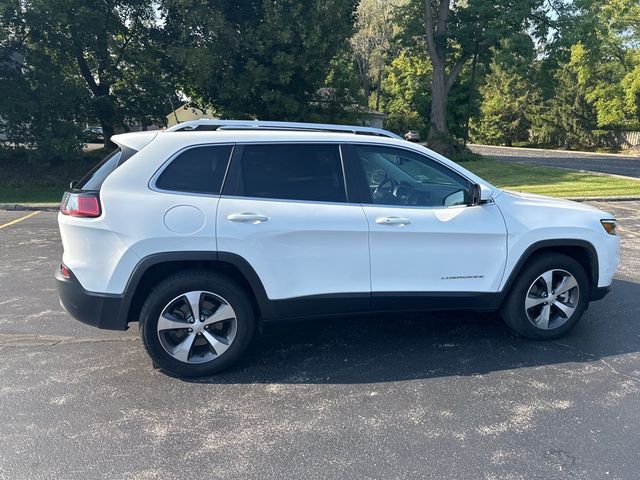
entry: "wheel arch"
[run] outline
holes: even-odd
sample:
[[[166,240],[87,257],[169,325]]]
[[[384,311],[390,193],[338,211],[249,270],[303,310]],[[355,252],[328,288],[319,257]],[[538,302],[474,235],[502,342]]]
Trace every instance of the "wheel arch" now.
[[[544,255],[545,252],[562,254],[570,257],[577,261],[585,270],[589,279],[589,286],[593,293],[597,288],[599,275],[598,256],[595,247],[589,242],[585,240],[573,239],[556,239],[552,240],[545,240],[536,242],[528,247],[521,256],[509,275],[505,283],[503,288],[496,297],[493,307],[498,308],[502,303],[508,294],[524,266],[533,258],[540,255]]]
[[[245,259],[235,254],[223,252],[185,251],[183,252],[166,252],[153,254],[143,258],[136,266],[126,286],[123,311],[126,324],[137,321],[144,302],[152,288],[165,278],[178,271],[190,269],[210,270],[222,273],[234,279],[245,289],[251,300],[257,319],[270,313],[269,302],[263,285],[255,271]]]

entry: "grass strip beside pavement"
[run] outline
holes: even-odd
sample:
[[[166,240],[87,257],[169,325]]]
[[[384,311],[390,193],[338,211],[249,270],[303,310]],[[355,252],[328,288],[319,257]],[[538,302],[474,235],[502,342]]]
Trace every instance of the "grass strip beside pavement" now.
[[[595,198],[604,197],[633,196],[640,196],[640,179],[637,180],[625,177],[591,173],[550,167],[544,167],[497,161],[486,158],[482,160],[459,163],[464,167],[498,187],[505,189],[557,197]]]
[[[5,203],[16,203],[20,204],[29,203],[57,203],[61,201],[64,191],[68,189],[68,184],[36,186],[25,185],[19,186],[11,186],[3,185],[0,179],[0,204]]]

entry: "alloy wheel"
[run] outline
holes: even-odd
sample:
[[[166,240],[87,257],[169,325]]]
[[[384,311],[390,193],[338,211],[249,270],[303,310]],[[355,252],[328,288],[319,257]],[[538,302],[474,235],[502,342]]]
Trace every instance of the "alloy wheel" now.
[[[555,329],[566,323],[573,315],[577,308],[580,296],[580,289],[576,278],[570,273],[564,270],[555,269],[549,270],[538,276],[528,289],[524,306],[527,317],[532,324],[538,328],[545,330]]]
[[[237,318],[234,310],[228,302],[220,296],[208,291],[190,291],[179,296],[170,301],[163,309],[158,319],[157,326],[157,333],[161,344],[165,351],[178,361],[194,364],[208,362],[224,354],[234,341],[237,331]]]

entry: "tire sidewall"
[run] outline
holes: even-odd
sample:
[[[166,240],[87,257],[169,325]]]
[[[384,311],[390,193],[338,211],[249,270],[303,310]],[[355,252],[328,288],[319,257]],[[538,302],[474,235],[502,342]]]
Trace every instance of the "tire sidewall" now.
[[[198,376],[211,375],[227,368],[242,354],[252,339],[255,329],[255,323],[253,311],[251,304],[242,288],[231,280],[224,277],[203,272],[191,272],[170,277],[153,290],[145,302],[141,312],[140,321],[140,327],[142,339],[149,354],[158,367],[179,376]],[[237,322],[237,330],[234,340],[228,349],[219,357],[203,364],[188,364],[175,359],[163,347],[158,336],[157,329],[158,320],[164,308],[174,299],[182,294],[195,290],[209,291],[221,297],[228,302],[235,311]]]
[[[524,269],[518,274],[518,278],[509,293],[509,297],[502,310],[502,315],[507,325],[524,337],[540,340],[557,338],[562,336],[576,325],[580,320],[588,305],[590,294],[589,279],[583,267],[575,260],[570,257],[560,254],[535,256]],[[579,298],[576,309],[570,319],[560,326],[550,330],[544,330],[537,327],[529,320],[524,308],[525,299],[531,285],[540,275],[549,270],[564,270],[570,273],[577,280],[579,288]]]

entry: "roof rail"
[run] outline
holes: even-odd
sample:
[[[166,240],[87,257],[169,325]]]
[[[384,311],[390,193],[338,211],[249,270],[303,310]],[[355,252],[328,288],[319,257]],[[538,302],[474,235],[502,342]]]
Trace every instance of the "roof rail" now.
[[[383,129],[360,126],[329,124],[273,121],[241,120],[229,120],[199,119],[180,123],[165,130],[170,132],[227,129],[249,129],[286,130],[315,131],[341,132],[368,135],[380,136],[398,139],[402,138],[398,135]]]

